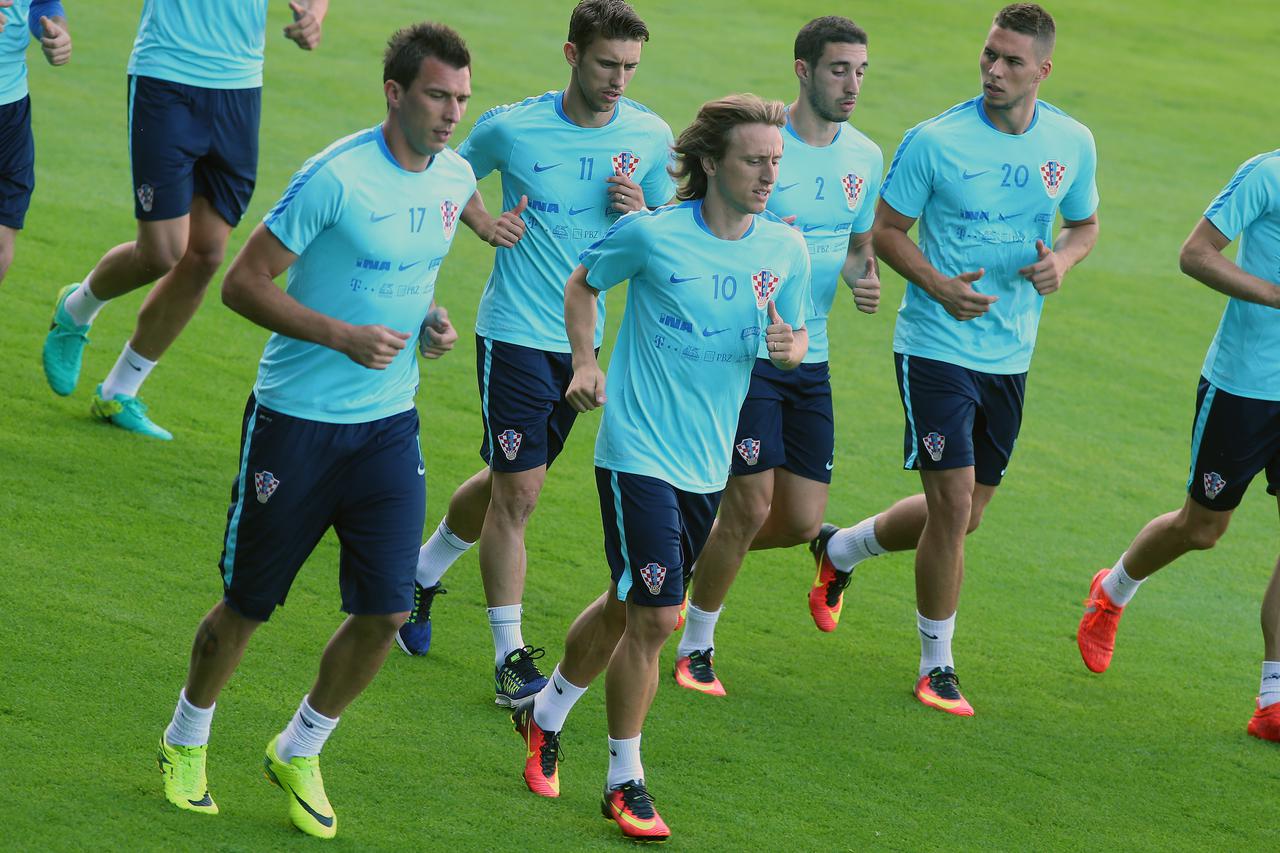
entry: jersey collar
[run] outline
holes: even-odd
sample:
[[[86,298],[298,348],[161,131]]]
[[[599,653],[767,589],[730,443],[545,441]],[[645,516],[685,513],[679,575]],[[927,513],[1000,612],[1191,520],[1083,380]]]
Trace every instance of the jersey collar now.
[[[1023,134],[1010,134],[1003,131],[998,128],[993,124],[985,110],[984,103],[984,96],[980,95],[975,100],[975,107],[977,112],[983,123],[998,133],[1005,136],[1023,136],[1032,131],[1035,127],[1038,121],[1040,110],[1040,106],[1037,98],[1032,120]]]

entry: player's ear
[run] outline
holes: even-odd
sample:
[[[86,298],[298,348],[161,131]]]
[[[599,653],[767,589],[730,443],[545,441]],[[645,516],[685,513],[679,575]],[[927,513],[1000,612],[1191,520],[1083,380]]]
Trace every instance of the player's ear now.
[[[700,158],[700,162],[705,174],[710,177],[716,173],[717,162],[712,158],[704,156]]]
[[[803,59],[796,59],[794,62],[794,70],[797,77],[799,80],[807,82],[809,77],[809,70],[806,63]]]
[[[1037,82],[1041,82],[1047,78],[1050,74],[1052,69],[1052,62],[1051,58],[1046,58],[1041,61],[1036,78]]]
[[[563,47],[563,53],[568,64],[572,67],[577,68],[579,61],[579,54],[577,46],[571,42],[566,42]]]
[[[389,79],[384,81],[384,93],[388,106],[392,108],[399,108],[402,91],[400,85],[394,80]]]

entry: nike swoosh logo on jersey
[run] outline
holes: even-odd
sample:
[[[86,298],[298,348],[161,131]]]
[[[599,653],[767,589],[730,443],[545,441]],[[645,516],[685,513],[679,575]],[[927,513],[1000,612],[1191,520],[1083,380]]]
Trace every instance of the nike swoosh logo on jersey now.
[[[593,207],[575,208],[570,207],[567,213],[571,216],[575,216],[593,209]]]
[[[399,271],[405,271],[415,266],[416,266],[423,262],[420,260],[408,264],[400,263],[399,267]]]
[[[539,173],[558,167],[562,163],[557,163],[543,166],[536,162],[533,165],[533,171]]]
[[[989,169],[971,173],[966,169],[962,174],[962,178],[967,181],[988,173],[992,170]]]
[[[775,188],[779,192],[783,192],[792,188],[798,186],[798,182],[786,185],[780,185]]]
[[[813,231],[823,227],[820,223],[816,225],[803,225],[803,233],[809,233]]]
[[[680,277],[673,273],[672,273],[669,280],[673,284],[680,284],[699,279],[701,276]]]
[[[702,336],[707,337],[712,337],[729,330],[728,327],[717,330],[712,330],[705,327],[702,330]]]
[[[377,223],[397,215],[394,212],[380,216],[371,211],[369,219],[370,223]]]

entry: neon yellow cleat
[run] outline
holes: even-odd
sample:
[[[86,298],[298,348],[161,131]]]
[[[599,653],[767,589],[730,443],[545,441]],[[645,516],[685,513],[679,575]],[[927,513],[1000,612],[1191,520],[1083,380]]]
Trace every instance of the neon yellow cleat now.
[[[206,767],[207,746],[170,746],[161,736],[157,756],[157,763],[164,779],[165,799],[182,809],[207,814],[217,814],[219,809],[212,799],[207,788]]]
[[[276,749],[278,735],[267,744],[264,760],[264,772],[267,779],[290,795],[289,816],[294,825],[303,832],[319,838],[334,838],[337,831],[336,817],[325,793],[319,765],[319,756],[296,756],[287,763],[280,760]]]

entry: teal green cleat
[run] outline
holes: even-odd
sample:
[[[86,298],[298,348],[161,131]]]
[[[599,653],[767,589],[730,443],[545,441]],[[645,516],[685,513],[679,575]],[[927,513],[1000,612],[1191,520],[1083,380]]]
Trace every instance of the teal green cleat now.
[[[172,434],[152,421],[146,416],[147,406],[141,402],[140,398],[119,394],[109,401],[102,398],[102,385],[98,384],[91,407],[91,413],[98,418],[122,429],[162,440],[172,440]]]
[[[84,348],[89,342],[88,335],[89,325],[77,326],[64,307],[65,300],[80,284],[70,284],[59,290],[50,326],[42,351],[42,363],[47,383],[54,392],[61,396],[68,396],[74,391],[80,374]]]

